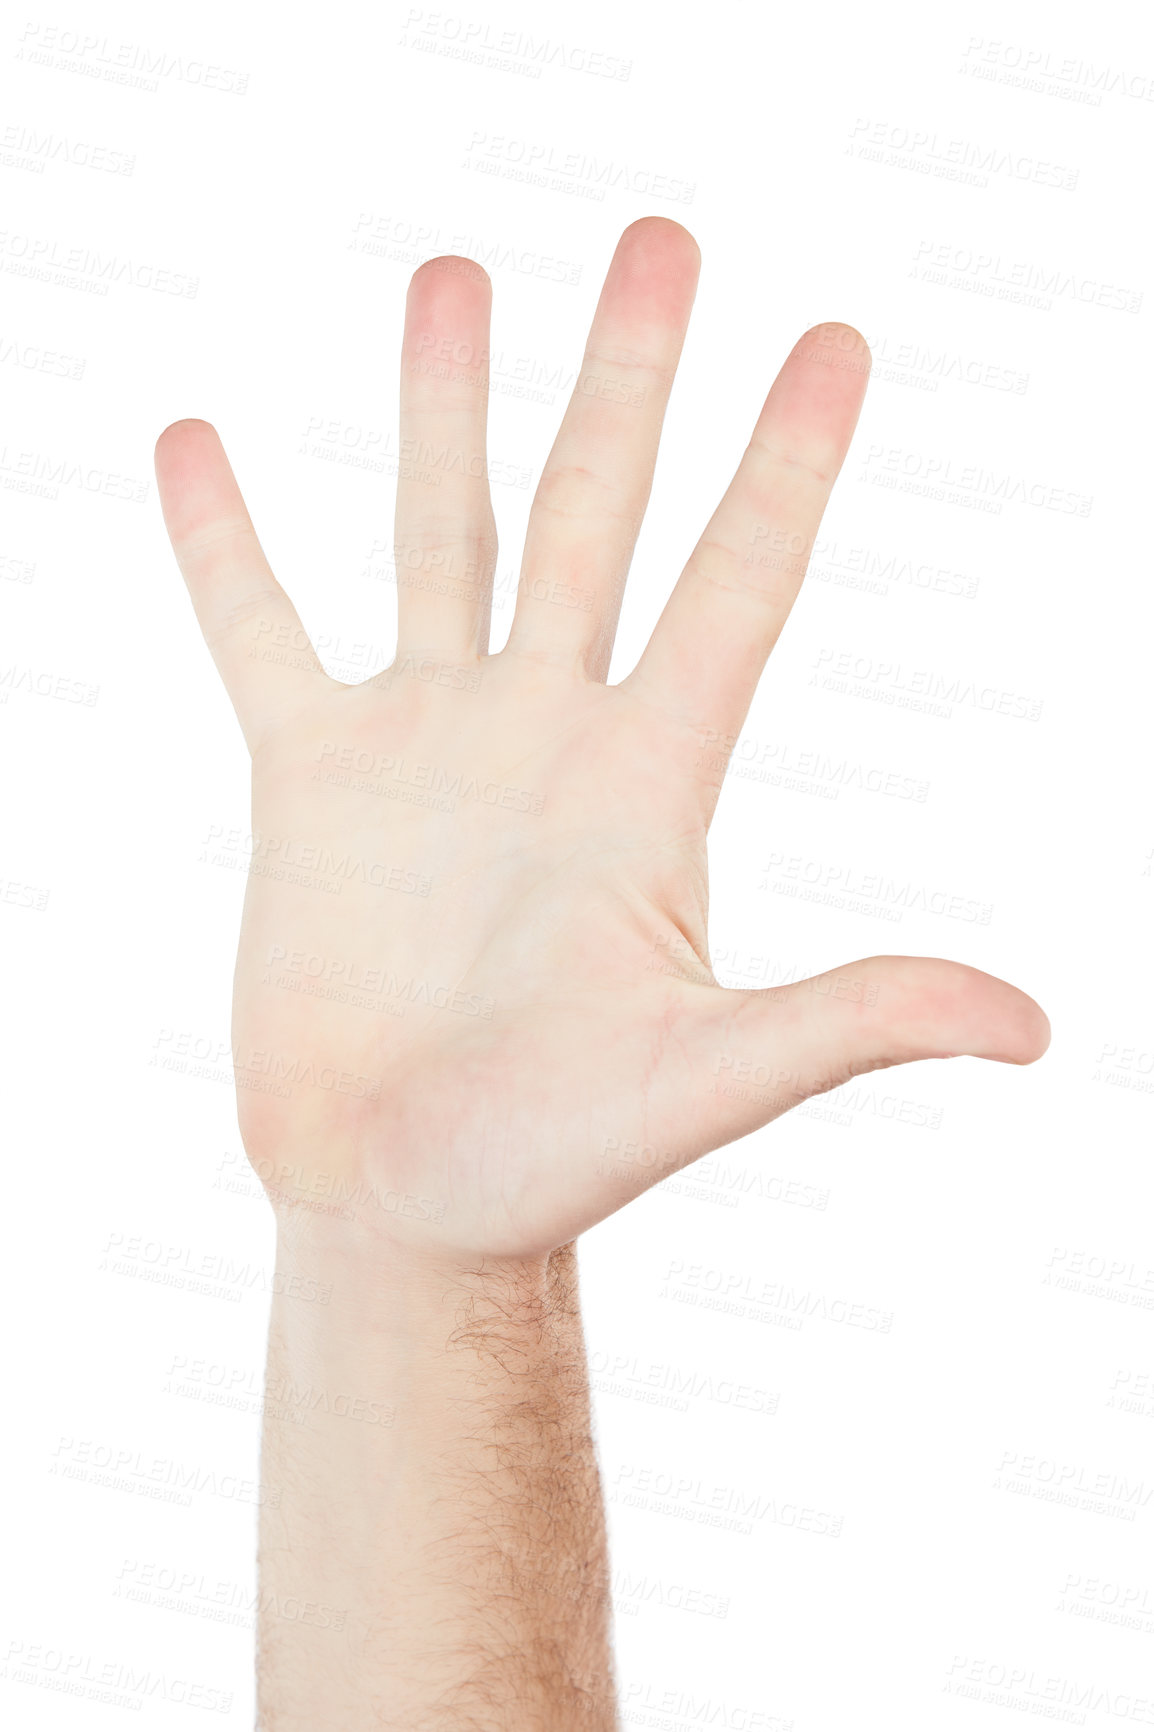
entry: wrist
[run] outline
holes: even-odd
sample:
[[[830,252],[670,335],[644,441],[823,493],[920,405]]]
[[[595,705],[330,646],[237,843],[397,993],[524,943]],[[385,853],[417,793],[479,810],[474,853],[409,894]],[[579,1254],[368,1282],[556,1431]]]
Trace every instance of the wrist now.
[[[300,1257],[331,1262],[334,1267],[364,1266],[374,1269],[382,1285],[416,1282],[435,1286],[446,1280],[483,1278],[520,1280],[529,1285],[544,1278],[552,1261],[565,1246],[548,1252],[514,1256],[490,1254],[469,1244],[455,1245],[436,1232],[423,1233],[417,1228],[359,1210],[318,1210],[305,1201],[272,1196],[278,1259]]]
[[[517,1339],[520,1353],[535,1357],[559,1331],[579,1327],[575,1241],[540,1256],[515,1258],[465,1254],[439,1244],[421,1245],[381,1231],[375,1222],[341,1219],[293,1208],[276,1210],[276,1294],[284,1296],[277,1306],[282,1326],[295,1335],[371,1340],[379,1351],[394,1354],[408,1338],[439,1354],[453,1347],[483,1352],[488,1341]],[[314,1296],[317,1302],[299,1306],[291,1300],[297,1294]]]

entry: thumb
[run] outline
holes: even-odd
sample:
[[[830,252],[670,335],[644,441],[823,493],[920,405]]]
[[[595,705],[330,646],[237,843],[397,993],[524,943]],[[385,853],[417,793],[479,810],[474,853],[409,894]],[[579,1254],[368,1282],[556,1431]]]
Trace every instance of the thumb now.
[[[1030,1064],[1044,1053],[1051,1037],[1048,1019],[1036,1002],[1011,984],[966,965],[940,959],[885,956],[863,959],[785,987],[755,991],[726,991],[703,1032],[716,1141],[728,1141],[750,1133],[795,1105],[867,1072],[921,1059],[968,1055],[1017,1064]]]

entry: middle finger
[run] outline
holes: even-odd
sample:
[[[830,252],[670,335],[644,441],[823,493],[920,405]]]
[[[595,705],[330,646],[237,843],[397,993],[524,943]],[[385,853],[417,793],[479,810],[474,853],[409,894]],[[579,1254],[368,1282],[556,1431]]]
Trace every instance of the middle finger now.
[[[607,676],[624,585],[651,488],[662,425],[695,294],[700,263],[699,249],[689,232],[668,218],[648,217],[629,225],[617,245],[595,312],[583,361],[567,410],[538,485],[528,525],[515,614],[507,646],[510,653],[574,669],[602,682]]]

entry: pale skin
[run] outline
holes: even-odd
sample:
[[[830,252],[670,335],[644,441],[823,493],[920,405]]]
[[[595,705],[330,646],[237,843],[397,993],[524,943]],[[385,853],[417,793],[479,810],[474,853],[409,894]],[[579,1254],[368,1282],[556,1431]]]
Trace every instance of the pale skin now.
[[[868,378],[868,348],[849,326],[819,325],[799,340],[771,388],[732,483],[689,557],[637,666],[607,684],[616,621],[697,282],[700,254],[687,230],[655,216],[626,228],[607,273],[577,384],[534,498],[509,644],[490,655],[488,621],[497,540],[484,465],[487,376],[438,359],[488,351],[491,284],[469,259],[434,258],[412,276],[401,368],[401,451],[414,453],[397,486],[398,650],[390,670],[354,687],[327,676],[262,551],[216,432],[202,420],[177,421],[157,441],[158,486],[173,547],[252,755],[256,858],[247,888],[233,999],[243,1141],[277,1213],[279,1292],[273,1303],[261,1518],[260,1726],[269,1732],[389,1727],[408,1732],[606,1732],[617,1727],[604,1530],[577,1302],[574,1240],[651,1184],[853,1075],[912,1060],[970,1055],[1024,1065],[1046,1050],[1049,1024],[1035,1001],[1002,980],[949,960],[873,956],[785,988],[750,992],[719,987],[708,965],[706,839],[728,755],[799,589],[822,514],[853,434]],[[302,1423],[273,1402],[286,1386],[327,1392]]]

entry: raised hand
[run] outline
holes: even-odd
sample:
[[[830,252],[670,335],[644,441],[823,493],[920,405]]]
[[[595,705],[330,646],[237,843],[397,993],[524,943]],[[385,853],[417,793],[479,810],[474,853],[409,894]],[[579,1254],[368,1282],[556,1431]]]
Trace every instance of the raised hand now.
[[[1036,1003],[1012,986],[962,964],[918,958],[872,957],[788,987],[753,992],[719,987],[708,963],[706,839],[727,755],[797,594],[825,505],[853,434],[869,371],[866,343],[844,326],[803,335],[773,384],[733,481],[688,559],[637,667],[615,686],[605,683],[624,583],[651,487],[660,432],[695,292],[699,250],[679,224],[645,217],[623,233],[603,286],[575,390],[535,494],[509,644],[487,653],[496,538],[485,465],[487,379],[437,359],[488,351],[490,282],[471,260],[439,257],[419,267],[409,289],[402,366],[401,449],[416,454],[397,491],[398,652],[390,669],[355,687],[328,678],[266,561],[216,432],[201,420],[175,422],[157,442],[157,475],[171,542],[252,753],[255,854],[245,905],[235,989],[234,1042],[244,1145],[278,1207],[298,1198],[351,1211],[405,1252],[447,1263],[542,1256],[610,1214],[650,1183],[858,1073],[911,1060],[965,1054],[1027,1064],[1046,1050],[1049,1024]]]

